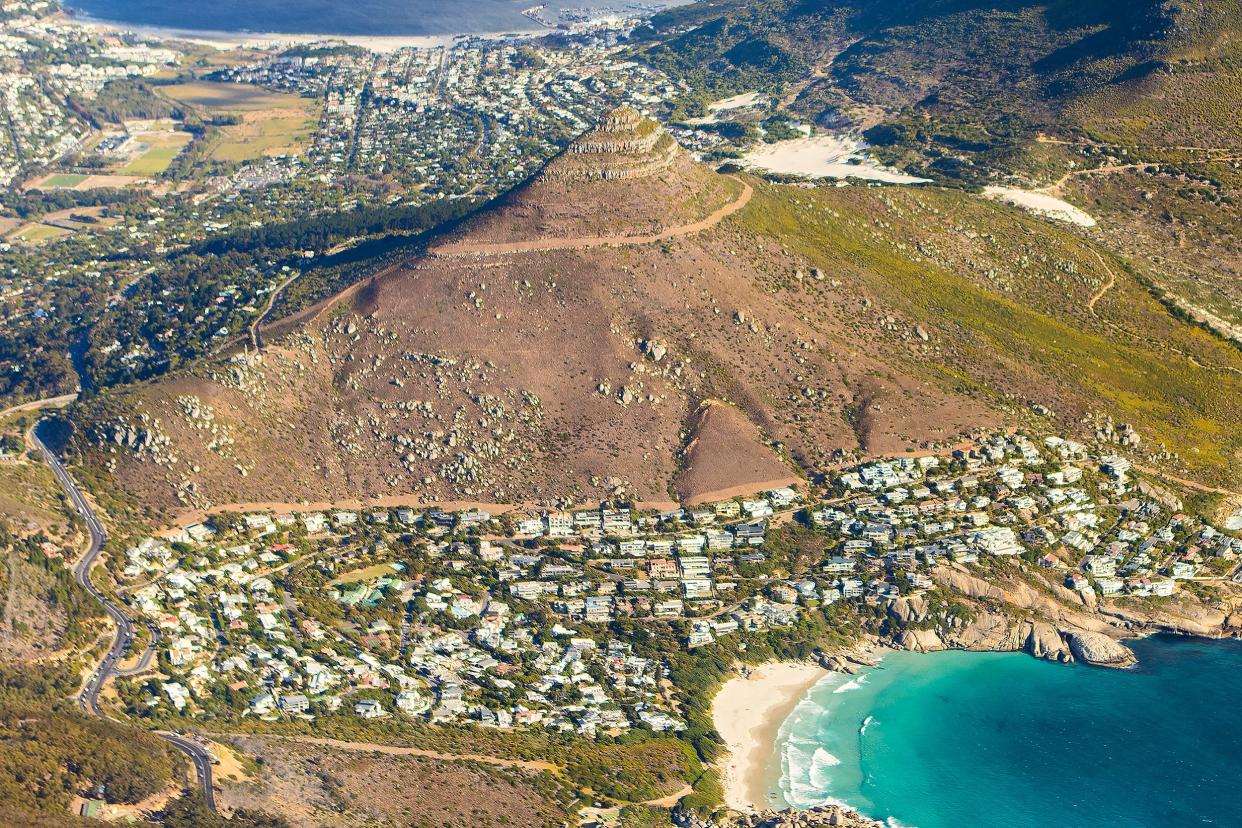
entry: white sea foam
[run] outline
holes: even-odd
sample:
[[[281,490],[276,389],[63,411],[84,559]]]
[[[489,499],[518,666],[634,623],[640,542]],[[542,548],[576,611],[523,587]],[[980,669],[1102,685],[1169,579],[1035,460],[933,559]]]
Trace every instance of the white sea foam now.
[[[841,764],[840,760],[813,740],[791,735],[784,743],[781,758],[782,771],[780,784],[783,796],[787,803],[798,808],[809,808],[830,803],[834,801],[827,791],[831,783],[831,769]]]
[[[831,782],[831,769],[841,764],[841,760],[822,748],[817,748],[813,755],[810,767],[808,771],[808,779],[810,784],[821,790],[827,788]]]
[[[828,802],[824,790],[828,782],[827,769],[840,763],[837,758],[819,746],[815,740],[806,738],[794,731],[788,735],[782,747],[781,758],[782,770],[780,784],[783,797],[789,805],[799,808],[810,808]]]
[[[849,681],[834,690],[834,694],[846,692],[859,689],[866,683],[867,678],[867,674],[863,674]]]
[[[817,737],[827,716],[831,715],[831,707],[818,701],[827,691],[840,692],[842,687],[857,689],[864,681],[865,677],[856,677],[840,686],[833,686],[844,677],[832,673],[810,690],[781,726],[778,737],[780,770],[779,791],[786,805],[800,809],[806,809],[829,804],[846,805],[827,793],[832,781],[832,769],[841,764],[841,760],[823,747]]]

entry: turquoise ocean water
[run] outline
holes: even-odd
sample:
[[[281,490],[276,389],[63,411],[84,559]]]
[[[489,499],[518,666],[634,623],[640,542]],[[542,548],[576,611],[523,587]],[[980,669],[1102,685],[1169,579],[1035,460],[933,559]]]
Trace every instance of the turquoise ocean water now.
[[[1190,826],[1242,826],[1242,643],[1157,637],[1133,643],[1140,665],[1130,671],[1054,664],[1016,653],[889,654],[879,667],[858,678],[830,676],[813,689],[780,729],[781,780],[773,795],[798,808],[839,800],[894,826],[925,828],[1182,828]]]

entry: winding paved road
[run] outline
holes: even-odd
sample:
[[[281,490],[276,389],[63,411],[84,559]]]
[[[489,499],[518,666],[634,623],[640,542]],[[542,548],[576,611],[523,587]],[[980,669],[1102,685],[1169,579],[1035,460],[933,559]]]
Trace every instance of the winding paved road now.
[[[117,665],[133,640],[134,623],[116,603],[93,584],[90,573],[107,537],[103,524],[61,461],[47,446],[38,433],[44,422],[40,421],[30,432],[31,439],[77,511],[85,521],[90,535],[90,544],[73,569],[74,578],[101,604],[116,626],[116,632],[106,655],[80,692],[77,701],[82,711],[100,717],[105,717],[97,699],[103,687],[114,674],[131,674],[144,668],[151,663],[159,633],[154,629],[151,642],[134,670],[118,671]],[[214,794],[210,756],[203,747],[176,734],[158,733],[161,737],[188,755],[194,765],[198,779],[202,785],[208,807],[215,812]]]
[[[63,395],[41,399],[15,405],[0,411],[0,419],[4,419],[13,414],[28,412],[48,407],[64,407],[77,399],[77,393]]]

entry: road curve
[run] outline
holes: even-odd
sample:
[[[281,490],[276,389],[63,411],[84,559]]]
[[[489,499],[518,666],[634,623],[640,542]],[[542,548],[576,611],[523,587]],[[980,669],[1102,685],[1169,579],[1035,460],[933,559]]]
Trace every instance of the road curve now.
[[[90,536],[90,545],[73,568],[73,576],[103,607],[116,626],[116,632],[106,655],[80,692],[76,700],[82,711],[102,718],[104,714],[97,701],[101,690],[111,676],[118,673],[117,665],[133,640],[134,623],[119,606],[93,584],[89,574],[107,538],[104,527],[88,501],[61,461],[48,447],[38,434],[45,421],[40,421],[30,432],[30,438],[55,476],[76,510],[86,523]],[[188,755],[195,767],[197,777],[202,785],[208,807],[215,812],[215,807],[210,756],[204,748],[176,734],[159,733],[161,737]],[[150,664],[159,634],[153,634],[151,643],[139,661],[139,669]]]
[[[285,288],[300,276],[300,272],[296,271],[273,290],[259,316],[251,323],[249,331],[252,346],[258,351],[262,351],[262,345],[261,324],[271,312],[278,298]]]
[[[214,789],[212,779],[212,766],[210,756],[204,747],[193,741],[174,733],[159,732],[159,736],[188,755],[194,766],[197,778],[202,786],[207,806],[213,812],[217,811],[214,795]]]

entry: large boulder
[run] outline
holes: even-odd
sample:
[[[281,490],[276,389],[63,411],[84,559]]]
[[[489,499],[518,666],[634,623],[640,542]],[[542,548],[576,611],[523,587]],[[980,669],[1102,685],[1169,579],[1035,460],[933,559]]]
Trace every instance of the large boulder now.
[[[890,616],[905,623],[926,621],[928,614],[928,602],[924,596],[916,595],[917,596],[901,597],[894,600],[890,603],[887,610]]]
[[[1067,662],[1073,660],[1073,654],[1058,630],[1051,625],[1043,622],[1035,622],[1030,625],[1030,630],[1026,642],[1026,650],[1035,657],[1056,661]]]
[[[895,643],[902,648],[910,651],[923,653],[934,652],[946,649],[946,645],[935,630],[925,629],[909,629],[902,632],[897,638]]]
[[[1074,657],[1083,662],[1100,666],[1126,667],[1135,663],[1136,659],[1132,651],[1124,645],[1106,635],[1095,632],[1074,630],[1066,632],[1065,635]]]

